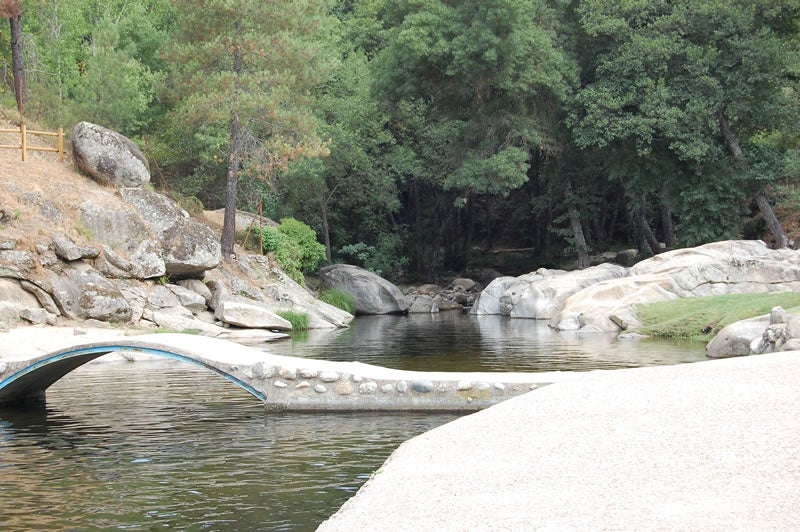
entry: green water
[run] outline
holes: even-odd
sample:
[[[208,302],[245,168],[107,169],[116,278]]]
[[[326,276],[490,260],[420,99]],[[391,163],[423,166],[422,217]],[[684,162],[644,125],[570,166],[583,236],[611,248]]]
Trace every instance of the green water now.
[[[48,390],[46,407],[38,410],[0,410],[0,530],[110,530],[114,529],[267,530],[312,530],[350,498],[401,442],[453,419],[455,415],[407,414],[267,414],[257,400],[220,376],[179,362],[163,360],[129,362],[119,361],[92,363],[71,373]],[[583,370],[692,362],[704,358],[702,346],[622,340],[610,335],[557,334],[538,322],[494,317],[473,318],[457,312],[434,316],[402,316],[359,318],[348,331],[313,331],[297,339],[259,346],[277,354],[358,361],[407,369],[503,371]]]

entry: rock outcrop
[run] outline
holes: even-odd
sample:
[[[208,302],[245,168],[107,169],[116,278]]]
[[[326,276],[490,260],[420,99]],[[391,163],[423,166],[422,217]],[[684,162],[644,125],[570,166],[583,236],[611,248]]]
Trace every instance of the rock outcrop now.
[[[781,307],[774,307],[769,315],[760,316],[736,322],[725,327],[714,337],[707,347],[707,357],[712,358],[722,358],[787,351],[800,350],[800,315],[789,314]]]
[[[560,312],[564,302],[568,297],[584,288],[605,280],[623,277],[627,272],[626,268],[613,264],[604,263],[583,270],[573,271],[551,270],[543,268],[516,278],[502,277],[494,280],[482,293],[470,312],[475,315],[501,314],[516,318],[541,319],[551,319]]]
[[[732,323],[719,331],[706,347],[706,353],[709,358],[725,358],[737,356],[743,356],[751,354],[751,345],[754,340],[760,340],[764,332],[770,325],[770,315],[763,315]]]
[[[324,288],[344,290],[354,296],[357,314],[382,314],[403,313],[408,310],[408,303],[404,294],[395,285],[373,273],[356,266],[338,264],[325,267],[320,270],[320,286]]]
[[[316,299],[312,294],[285,275],[269,257],[238,253],[236,263],[222,263],[218,237],[208,225],[193,218],[169,198],[124,180],[116,182],[118,188],[100,187],[88,178],[65,169],[56,178],[35,182],[15,174],[0,182],[0,330],[25,320],[36,324],[68,321],[193,331],[207,335],[227,338],[272,339],[291,326],[276,314],[285,310],[309,313],[311,328],[347,327],[353,316]],[[262,313],[258,321],[237,311],[245,307]],[[97,130],[94,126],[84,125],[78,128],[79,138]],[[102,137],[122,142],[114,134]]]
[[[120,190],[121,197],[136,210],[158,239],[163,253],[166,275],[172,278],[198,277],[207,270],[216,267],[221,259],[221,250],[218,238],[206,225],[190,218],[189,215],[168,198],[153,191],[133,188],[125,188]]]
[[[87,122],[80,122],[74,126],[71,137],[74,163],[103,186],[112,184],[121,187],[142,187],[150,182],[150,174],[147,160],[137,146],[128,138],[118,133],[98,125]]]
[[[566,300],[560,313],[551,321],[551,325],[560,330],[574,330],[608,332],[618,332],[621,328],[637,325],[635,306],[685,297],[694,297],[735,293],[765,293],[800,289],[800,252],[786,249],[770,250],[763,241],[723,241],[664,253],[641,262],[631,268],[627,276],[597,283],[577,292]]]

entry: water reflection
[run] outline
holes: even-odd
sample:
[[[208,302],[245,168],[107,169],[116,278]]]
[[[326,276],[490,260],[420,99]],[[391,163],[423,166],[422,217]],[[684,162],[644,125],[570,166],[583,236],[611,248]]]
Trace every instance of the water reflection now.
[[[46,407],[39,410],[0,410],[0,530],[171,528],[206,530],[308,530],[314,528],[348,499],[399,443],[456,417],[442,414],[315,414],[268,415],[248,393],[213,373],[174,361],[144,361],[97,364],[81,367],[48,389]],[[579,370],[688,362],[705,358],[702,345],[680,345],[664,342],[619,340],[613,335],[583,335],[556,333],[541,322],[494,317],[474,317],[454,312],[432,315],[359,317],[348,330],[311,331],[301,339],[268,344],[266,349],[277,354],[364,362],[406,369],[465,371],[526,371]]]
[[[73,372],[48,390],[46,408],[38,410],[0,410],[0,530],[146,528],[167,528],[269,530],[311,530],[347,500],[400,442],[454,418],[450,415],[266,415],[260,402],[231,383],[210,372],[172,361],[145,361],[133,363],[119,362],[86,366]]]
[[[429,371],[579,371],[694,362],[705,359],[704,345],[696,343],[679,343],[651,340],[618,339],[616,334],[583,334],[553,331],[543,321],[514,319],[498,316],[471,316],[456,311],[430,315],[388,316],[366,316],[357,318],[349,329],[342,331],[311,331],[296,340],[271,343],[262,348],[276,354],[345,361],[350,360],[396,368]]]

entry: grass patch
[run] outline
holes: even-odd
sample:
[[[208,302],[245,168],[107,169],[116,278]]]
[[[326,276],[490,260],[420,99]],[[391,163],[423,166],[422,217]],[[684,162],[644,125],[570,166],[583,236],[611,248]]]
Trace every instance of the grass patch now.
[[[304,331],[308,329],[310,320],[309,316],[306,312],[283,311],[279,311],[277,314],[291,323],[293,331]]]
[[[336,307],[351,314],[355,314],[356,309],[356,305],[354,296],[348,292],[340,289],[331,289],[323,291],[318,298],[324,302]]]
[[[642,324],[638,331],[643,334],[663,338],[686,338],[694,340],[708,341],[724,327],[737,321],[769,313],[774,306],[781,306],[789,312],[800,313],[800,292],[781,292],[766,294],[732,294],[694,298],[684,298],[647,305],[641,305],[636,307],[637,317]]]
[[[153,330],[153,333],[158,334],[164,334],[177,333],[195,335],[199,335],[202,331],[199,329],[187,329],[179,330],[162,327],[158,327]]]

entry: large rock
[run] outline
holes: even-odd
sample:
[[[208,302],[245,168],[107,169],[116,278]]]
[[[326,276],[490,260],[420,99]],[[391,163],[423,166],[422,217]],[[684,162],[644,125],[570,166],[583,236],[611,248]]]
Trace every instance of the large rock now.
[[[533,284],[551,276],[560,275],[567,272],[560,270],[553,270],[541,268],[533,272],[517,277],[500,277],[493,280],[481,293],[471,310],[472,315],[511,315],[520,298]]]
[[[517,278],[505,276],[494,279],[481,293],[472,308],[469,314],[478,315],[498,315],[502,314],[501,307],[501,299],[506,292],[513,286],[520,283]]]
[[[437,295],[432,296],[419,294],[415,297],[408,310],[409,314],[428,314],[441,312],[439,306],[442,300],[441,296]]]
[[[732,323],[720,330],[717,334],[709,343],[706,348],[708,358],[723,358],[737,356],[743,356],[751,354],[750,346],[753,341],[757,339],[761,339],[762,335],[770,324],[770,315],[764,315]]]
[[[320,287],[325,288],[343,290],[353,295],[356,303],[356,313],[361,314],[380,314],[403,313],[408,310],[408,303],[404,295],[395,285],[371,272],[352,265],[332,265],[320,269]]]
[[[235,296],[230,296],[217,303],[214,317],[227,324],[245,328],[279,330],[291,330],[292,326],[290,322],[272,312],[261,303]]]
[[[583,270],[568,272],[557,275],[551,275],[530,283],[527,288],[523,290],[517,299],[510,314],[512,318],[550,319],[557,315],[561,310],[566,299],[570,296],[589,286],[606,280],[624,277],[627,273],[627,268],[614,264],[604,263]]]
[[[561,275],[567,272],[560,270],[552,270],[544,268],[540,268],[534,272],[529,273],[516,278],[516,282],[511,285],[500,297],[500,314],[507,316],[511,316],[515,308],[520,301],[521,297],[528,291],[532,285],[549,277],[554,276]]]
[[[160,277],[166,273],[166,268],[162,254],[161,246],[156,236],[137,211],[120,202],[115,208],[108,208],[107,205],[88,200],[79,207],[80,220],[85,230],[96,242],[100,243],[103,253],[98,260],[97,268],[105,275],[116,278],[139,278],[143,279]]]
[[[51,294],[60,311],[68,318],[81,320],[92,319],[109,322],[128,323],[132,316],[132,309],[118,288],[88,264],[83,262],[75,262],[68,265],[61,274],[48,272],[49,281],[52,287]]]
[[[0,323],[7,325],[15,324],[20,318],[30,314],[31,311],[43,310],[40,305],[36,297],[24,288],[21,284],[27,281],[19,281],[15,279],[0,278]]]
[[[204,272],[217,266],[221,260],[221,246],[217,237],[206,225],[191,219],[181,219],[168,230],[161,234],[161,242],[164,254],[167,275],[173,278],[180,278],[201,277]]]
[[[156,192],[144,189],[124,188],[120,190],[121,197],[139,213],[142,219],[158,238],[161,246],[167,275],[174,278],[200,277],[204,272],[217,266],[221,259],[221,250],[218,238],[210,228],[204,224],[192,219],[170,199]]]
[[[761,293],[800,290],[800,253],[792,250],[771,250],[762,241],[723,241],[664,253],[639,263],[630,270],[628,276],[598,283],[581,290],[567,299],[561,312],[552,320],[551,325],[560,330],[580,330],[610,332],[619,331],[619,323],[637,326],[635,306],[685,297],[695,297],[733,293]]]
[[[142,187],[150,182],[150,174],[147,160],[137,146],[128,138],[118,133],[95,124],[84,122],[80,122],[74,126],[71,137],[72,141],[73,159],[76,165],[101,184],[106,185],[112,184],[121,187]]]
[[[257,292],[257,298],[271,309],[285,311],[302,312],[309,315],[309,328],[343,328],[348,326],[354,316],[347,312],[315,298],[308,290],[294,281],[265,256],[239,254],[238,259],[238,265],[245,274],[246,278],[257,284],[258,290],[247,290]],[[225,273],[220,269],[216,269],[208,276],[214,279],[219,279]],[[232,286],[236,280],[228,277],[225,282]]]

